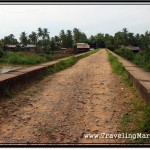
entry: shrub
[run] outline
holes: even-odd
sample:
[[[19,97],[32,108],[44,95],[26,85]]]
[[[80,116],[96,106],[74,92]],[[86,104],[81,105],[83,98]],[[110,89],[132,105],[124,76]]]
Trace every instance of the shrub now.
[[[145,70],[150,71],[150,52],[145,52],[147,51],[140,53],[136,54],[133,60],[134,63],[144,68]]]
[[[136,54],[129,50],[125,49],[116,49],[115,52],[116,53],[128,60],[129,60],[138,65],[141,67],[143,67],[146,71],[150,71],[150,53],[149,51],[145,51],[137,53]]]
[[[115,52],[116,53],[125,58],[129,60],[133,60],[135,55],[131,50],[125,49],[116,49]]]
[[[0,57],[4,56],[3,55],[3,51],[4,50],[0,49]]]
[[[7,55],[7,61],[8,63],[17,64],[26,64],[30,65],[37,64],[44,62],[48,61],[47,60],[46,58],[38,55],[37,54],[27,55],[25,53],[19,52],[8,52]]]
[[[144,107],[144,112],[142,118],[141,124],[140,125],[140,129],[144,132],[145,132],[149,133],[150,131],[150,125],[149,127],[150,123],[150,105],[149,104]]]

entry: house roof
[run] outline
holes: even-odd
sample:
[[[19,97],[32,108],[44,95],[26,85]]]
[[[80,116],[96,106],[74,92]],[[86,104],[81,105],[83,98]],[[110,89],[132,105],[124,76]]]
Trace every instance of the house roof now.
[[[29,44],[28,45],[24,47],[29,48],[35,48],[36,46],[37,45]]]
[[[89,45],[85,43],[77,43],[77,48],[90,48],[90,45]]]
[[[85,45],[87,43],[77,43],[77,45]]]
[[[6,47],[11,48],[16,48],[16,45],[6,45]]]
[[[130,46],[125,47],[132,50],[140,50],[140,48],[138,47]]]
[[[133,45],[125,46],[121,45],[121,48],[125,48],[131,50],[140,50],[140,48],[139,47],[131,46]]]

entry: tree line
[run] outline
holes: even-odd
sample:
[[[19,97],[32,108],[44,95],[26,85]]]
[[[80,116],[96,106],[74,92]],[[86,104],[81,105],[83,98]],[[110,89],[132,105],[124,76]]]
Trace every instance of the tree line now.
[[[72,30],[74,31],[68,30],[66,32],[63,30],[60,31],[60,34],[50,38],[50,33],[47,28],[41,29],[43,28],[38,28],[36,32],[34,31],[30,34],[28,36],[26,32],[22,32],[20,35],[19,41],[17,40],[13,34],[6,36],[2,39],[0,41],[0,46],[9,44],[12,45],[17,45],[19,50],[19,46],[21,45],[25,46],[29,44],[35,44],[38,50],[48,53],[47,52],[55,50],[58,50],[62,48],[73,48],[77,45],[75,44],[80,42],[84,43],[88,43],[88,40],[86,34],[80,31],[79,29],[75,28]]]
[[[68,31],[61,30],[59,34],[55,36],[50,38],[50,33],[47,28],[39,28],[35,31],[31,32],[28,36],[26,32],[22,32],[20,35],[19,41],[17,40],[13,34],[6,36],[2,39],[0,41],[0,46],[2,50],[2,46],[7,44],[18,45],[18,46],[21,44],[25,46],[25,45],[30,44],[35,44],[39,50],[40,50],[46,53],[50,51],[58,50],[62,48],[74,48],[76,47],[76,43],[87,43],[89,44],[91,48],[107,48],[113,50],[114,50],[121,47],[121,45],[127,46],[130,45],[134,46],[139,47],[143,50],[149,51],[150,47],[150,42],[149,44],[150,38],[150,32],[148,31],[147,31],[143,34],[135,34],[131,32],[128,31],[127,28],[124,28],[120,31],[115,33],[114,36],[107,34],[99,33],[95,35],[91,35],[88,39],[86,35],[86,34],[79,29],[77,28],[72,29],[74,30],[66,30]]]
[[[98,33],[96,36],[92,36],[89,38],[89,42],[92,46],[97,48],[102,47],[107,48],[113,50],[120,48],[122,45],[125,46],[131,45],[136,47],[140,47],[143,50],[150,50],[150,32],[147,31],[143,34],[139,34],[139,33],[134,35],[134,33],[128,31],[127,28],[123,28],[122,31],[116,32],[114,35],[114,36],[107,34]]]

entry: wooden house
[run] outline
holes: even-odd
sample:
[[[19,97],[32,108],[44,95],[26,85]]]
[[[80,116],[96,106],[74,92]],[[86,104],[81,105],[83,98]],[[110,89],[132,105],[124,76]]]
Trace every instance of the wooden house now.
[[[141,50],[139,49],[141,48],[137,47],[131,45],[127,45],[129,46],[121,46],[121,48],[123,48],[133,51],[135,53],[139,52]]]
[[[78,52],[85,52],[90,50],[90,45],[89,45],[85,43],[77,43],[76,50]]]
[[[16,49],[16,45],[12,45],[8,44],[6,46],[5,44],[3,48],[4,50],[5,51],[15,51]]]
[[[34,51],[36,50],[36,45],[30,44],[29,44],[25,46],[25,50]]]

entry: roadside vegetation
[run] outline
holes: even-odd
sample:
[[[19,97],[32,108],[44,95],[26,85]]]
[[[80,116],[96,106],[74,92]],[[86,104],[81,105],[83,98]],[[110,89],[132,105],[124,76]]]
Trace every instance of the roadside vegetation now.
[[[97,50],[90,51],[80,55],[76,57],[75,56],[69,57],[69,58],[65,60],[61,60],[61,61],[53,65],[44,71],[40,74],[37,75],[34,80],[37,82],[35,83],[37,83],[48,75],[50,75],[65,69],[72,66],[73,65],[78,61],[83,58],[90,56],[90,55],[95,53],[99,51],[99,49],[95,49]],[[17,93],[16,94],[17,89],[13,88],[15,89],[10,89],[9,87],[5,87],[3,95],[3,97],[12,98],[14,94],[15,96]],[[23,90],[27,88],[30,84],[29,82],[29,84],[25,84],[25,87],[23,87]],[[19,89],[19,93],[20,91],[22,89]],[[32,94],[34,93],[30,93],[28,94]]]
[[[29,65],[38,64],[44,62],[48,61],[47,60],[46,58],[36,54],[32,54],[28,55],[26,53],[20,52],[7,52],[3,57],[3,61],[10,64],[25,64]]]
[[[55,60],[58,59],[70,56],[72,55],[69,53],[56,53],[51,55],[49,54],[40,53],[38,54],[39,53],[27,52],[4,52],[3,55],[4,56],[0,58],[0,62],[3,63],[14,64],[29,65],[33,65],[42,63]]]
[[[53,59],[52,57],[56,57],[55,56],[51,54],[57,51],[61,51],[61,48],[66,48],[70,50],[68,51],[71,51],[76,48],[76,44],[79,43],[87,43],[89,44],[91,48],[95,49],[100,48],[106,48],[111,50],[114,51],[127,59],[144,68],[148,71],[150,71],[150,43],[149,45],[150,37],[150,32],[148,31],[142,34],[137,33],[137,34],[128,31],[127,28],[123,28],[122,30],[115,33],[114,36],[110,35],[111,34],[97,33],[96,35],[92,35],[88,38],[86,34],[79,29],[77,28],[73,28],[73,30],[61,30],[59,34],[52,37],[50,37],[50,33],[47,28],[43,28],[39,27],[36,31],[32,31],[29,35],[25,31],[21,33],[19,39],[16,39],[14,35],[11,33],[10,35],[6,36],[0,40],[0,63],[5,62],[5,58],[7,58],[9,63],[24,64],[35,64],[47,61]],[[28,44],[37,46],[36,47],[36,54],[31,56],[31,59],[28,55],[28,57],[21,53],[26,51],[23,49],[21,50],[22,45],[24,47],[28,45]],[[2,48],[6,45],[16,45],[16,49],[12,51],[14,51],[15,52],[10,54],[12,55],[10,58],[9,52],[7,56],[5,53],[7,51]],[[128,46],[139,47],[141,51],[136,54],[132,53],[132,50],[127,49],[123,49],[121,50],[122,47],[126,47]],[[45,55],[41,57],[41,53]],[[4,54],[7,57],[3,58]],[[33,62],[30,61],[32,58]],[[18,57],[22,57],[23,58],[18,58]]]
[[[126,59],[131,61],[139,66],[143,68],[147,71],[150,71],[150,51],[148,52],[145,51],[137,53],[133,53],[132,51],[125,49],[116,49],[114,52],[118,54]]]
[[[0,41],[0,63],[16,64],[27,65],[32,65],[55,60],[61,58],[67,57],[76,54],[75,50],[76,44],[77,43],[88,43],[88,39],[84,32],[82,32],[78,29],[74,27],[73,31],[69,30],[65,31],[61,29],[60,34],[50,38],[50,33],[47,28],[39,28],[35,31],[31,32],[28,36],[26,32],[22,32],[18,41],[13,34],[6,36],[2,39]],[[32,49],[33,50],[24,48],[28,45],[36,46]],[[7,45],[15,45],[15,48],[10,48],[12,49],[7,48]],[[65,49],[69,49],[66,51],[61,50],[61,48]]]
[[[115,73],[121,77],[123,81],[131,90],[135,98],[132,102],[126,102],[127,109],[125,110],[124,114],[121,119],[122,131],[124,133],[131,133],[135,134],[138,133],[149,134],[150,132],[150,104],[145,104],[143,100],[139,97],[135,89],[132,85],[128,76],[122,63],[120,63],[117,57],[108,52],[108,58],[110,62],[114,73]],[[146,139],[142,138],[143,139],[136,139],[130,140],[130,143],[150,143],[150,138]]]
[[[72,66],[73,65],[79,60],[86,57],[90,56],[90,55],[95,53],[99,51],[99,49],[95,49],[97,50],[90,51],[80,55],[77,57],[73,56],[68,58],[69,59],[63,60],[62,60],[59,62],[55,64],[49,68],[47,69],[45,73],[42,74],[44,75],[39,75],[41,76],[37,78],[40,79],[41,79],[48,74],[48,75],[51,74],[52,74],[65,69]]]

